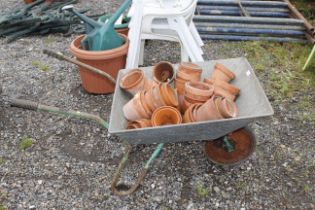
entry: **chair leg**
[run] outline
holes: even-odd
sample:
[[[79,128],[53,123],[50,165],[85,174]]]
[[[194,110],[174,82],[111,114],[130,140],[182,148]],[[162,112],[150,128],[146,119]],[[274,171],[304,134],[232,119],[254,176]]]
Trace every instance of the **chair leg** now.
[[[185,48],[182,44],[181,42],[181,62],[189,62],[189,58],[188,54],[185,49]]]
[[[205,61],[204,60],[202,57],[202,51],[200,47],[198,46],[191,33],[187,25],[187,24],[183,18],[184,17],[177,17],[175,18],[168,18],[168,23],[169,21],[170,26],[176,30],[181,41],[190,58],[193,62],[201,61]]]
[[[194,38],[198,44],[198,45],[202,47],[203,45],[204,47],[204,43],[201,38],[196,28],[194,23],[192,21],[189,27],[192,34]]]

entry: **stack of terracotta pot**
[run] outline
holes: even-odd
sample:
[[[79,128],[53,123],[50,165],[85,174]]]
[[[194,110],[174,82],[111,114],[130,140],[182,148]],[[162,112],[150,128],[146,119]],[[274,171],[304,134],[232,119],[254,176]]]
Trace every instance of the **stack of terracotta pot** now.
[[[239,93],[240,89],[228,83],[235,78],[234,73],[221,64],[216,64],[211,77],[205,78],[204,82],[200,82],[202,70],[198,65],[186,62],[180,64],[175,75],[175,70],[172,64],[168,62],[162,61],[155,65],[152,71],[153,79],[151,80],[146,77],[143,70],[139,69],[132,69],[120,79],[120,87],[132,95],[134,97],[124,105],[123,110],[124,115],[128,122],[127,129],[134,129],[172,124],[176,124],[219,119],[229,118],[237,116],[237,108],[234,100]],[[175,77],[175,88],[172,87],[172,83]]]

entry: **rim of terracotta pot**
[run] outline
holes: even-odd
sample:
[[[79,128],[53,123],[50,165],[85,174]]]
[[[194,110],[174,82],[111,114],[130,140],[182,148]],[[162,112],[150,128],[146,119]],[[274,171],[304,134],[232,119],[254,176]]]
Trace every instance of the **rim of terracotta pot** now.
[[[141,102],[141,97],[142,97],[139,91],[134,97],[132,100],[136,97],[138,97],[139,103],[140,104],[135,104],[135,108],[134,106],[135,110],[134,111],[138,112],[142,118],[147,119],[151,118],[150,117],[150,115],[147,111],[143,105],[142,100]]]
[[[215,68],[219,69],[224,73],[231,79],[234,79],[236,77],[234,73],[225,66],[223,64],[217,63],[215,64]]]
[[[153,103],[156,109],[157,108],[161,106],[166,106],[167,104],[166,105],[161,95],[160,90],[160,86],[158,85],[154,86],[153,86],[151,90],[152,90],[152,93]]]
[[[153,100],[154,100],[152,97],[152,90],[144,90],[144,98],[147,104],[147,107],[148,105],[150,111],[153,112],[155,109],[155,105]]]
[[[188,92],[193,95],[207,96],[211,97],[209,96],[213,95],[214,87],[206,83],[202,82],[187,82],[185,85],[185,92]]]
[[[136,86],[142,81],[144,77],[144,73],[143,70],[139,69],[133,69],[131,70],[121,78],[120,83],[120,87],[123,89],[129,89]]]
[[[178,100],[177,91],[174,90],[171,86],[166,83],[160,85],[160,92],[163,100],[166,105],[177,107],[179,105]]]
[[[161,83],[169,83],[174,80],[175,76],[175,70],[173,64],[167,61],[161,61],[159,62],[153,66],[152,72],[153,76],[153,78],[156,82]],[[161,75],[158,75],[156,71],[158,67],[162,66],[160,65],[164,65],[171,68],[167,70],[171,70],[171,77],[168,77],[169,80],[167,81],[162,81],[161,78],[159,78],[157,77]]]
[[[194,63],[190,62],[181,62],[179,67],[182,67],[186,69],[193,70],[199,73],[203,72],[202,71],[202,68],[198,65]]]
[[[237,107],[235,103],[229,99],[225,98],[218,98],[215,102],[217,108],[221,115],[225,118],[233,118],[237,116],[238,115],[238,111]]]
[[[165,125],[178,124],[182,123],[182,117],[178,109],[175,108],[171,106],[162,106],[155,110],[152,115],[151,122],[153,127],[156,126],[161,126]],[[164,124],[160,124],[157,122],[156,121],[158,116],[161,115],[165,114],[165,112],[168,112],[172,114],[173,116],[173,117],[177,118],[176,121],[176,122]],[[165,116],[165,119],[172,120],[174,119],[170,119],[170,115],[169,117]]]
[[[210,79],[208,78],[204,78],[203,82],[211,85],[214,85],[214,81],[216,81],[211,78]]]
[[[80,48],[81,42],[85,35],[81,35],[75,38],[71,43],[70,48],[70,52],[76,57],[81,59],[94,60],[104,60],[118,57],[127,54],[129,44],[129,40],[128,37],[123,34],[119,34],[124,40],[124,44],[121,46],[113,49],[101,51],[88,51]]]
[[[236,96],[232,94],[228,91],[219,86],[215,86],[214,93],[214,95],[227,98],[233,101],[236,99]]]
[[[215,79],[214,84],[221,87],[229,92],[234,95],[238,95],[240,92],[240,88],[238,88],[238,87],[231,84],[225,81],[221,80],[216,80]]]

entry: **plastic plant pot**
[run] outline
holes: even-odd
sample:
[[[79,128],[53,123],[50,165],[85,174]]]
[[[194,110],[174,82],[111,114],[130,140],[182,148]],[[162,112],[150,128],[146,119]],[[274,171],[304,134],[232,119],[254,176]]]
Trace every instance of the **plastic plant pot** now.
[[[147,79],[144,75],[144,74],[143,70],[139,69],[135,69],[131,70],[125,75],[121,78],[120,83],[119,83],[121,88],[133,95],[134,95],[138,92],[143,90],[149,87],[146,87],[148,82],[146,81]]]
[[[174,79],[175,75],[175,71],[173,66],[170,62],[164,61],[162,61],[158,63],[153,67],[152,73],[153,75],[153,81],[155,84],[164,83],[171,83]]]
[[[70,48],[70,52],[80,61],[87,64],[97,68],[109,74],[113,77],[116,78],[119,70],[124,68],[125,66],[129,43],[128,39],[125,35],[119,34],[125,41],[123,45],[117,48],[109,50],[101,51],[89,51],[81,49],[80,44],[81,40],[83,39],[84,35],[78,37],[71,43]],[[83,87],[87,92],[97,94],[108,94],[114,92],[115,84],[114,84],[106,78],[85,69],[81,67],[79,67],[82,84]]]
[[[179,124],[182,122],[182,118],[180,113],[176,108],[169,106],[164,106],[159,108],[154,111],[151,120],[151,122],[154,127],[159,126],[174,124]]]
[[[224,65],[217,63],[216,64],[214,68],[213,72],[211,76],[211,79],[216,80],[222,80],[228,82],[234,79],[235,78],[235,74],[226,67]]]

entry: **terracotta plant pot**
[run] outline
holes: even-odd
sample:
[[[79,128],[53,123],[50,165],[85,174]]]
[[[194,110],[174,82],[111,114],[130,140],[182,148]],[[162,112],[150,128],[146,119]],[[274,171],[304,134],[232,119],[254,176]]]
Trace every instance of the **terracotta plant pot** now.
[[[144,96],[145,92],[146,91],[141,91],[140,94],[140,101],[143,108],[147,115],[151,117],[153,112],[150,107],[146,101]]]
[[[32,3],[34,1],[32,0],[24,0],[25,3],[28,4]]]
[[[200,82],[187,82],[185,85],[185,97],[187,97],[193,100],[201,101],[206,101],[212,96],[214,92],[214,88],[213,86],[206,83]]]
[[[80,43],[84,36],[82,35],[78,37],[71,43],[70,48],[70,52],[80,61],[87,64],[97,68],[109,74],[113,77],[116,78],[119,70],[124,68],[126,61],[126,56],[128,51],[129,41],[125,35],[119,34],[126,41],[123,45],[117,48],[109,50],[101,51],[87,51],[80,48]],[[97,74],[80,67],[80,74],[83,88],[89,93],[102,94],[106,94],[114,92],[115,85],[107,79]]]
[[[220,113],[215,102],[219,97],[217,97],[213,96],[196,111],[196,121],[203,121],[219,119],[223,119],[223,117]]]
[[[232,92],[230,92],[218,85],[219,84],[222,82],[222,83],[226,83],[226,82],[218,80],[215,81],[221,81],[218,83],[214,83],[216,82],[210,79],[205,78],[204,81],[206,83],[211,84],[209,85],[214,85],[214,95],[224,97],[229,99],[233,101],[235,100],[236,96],[232,94],[230,93]],[[232,86],[238,89],[239,90],[238,93],[241,90],[239,89],[235,86]],[[238,91],[234,91],[235,94]]]
[[[178,94],[181,95],[183,95],[185,90],[185,84],[187,81],[177,77],[176,76],[175,81],[174,87],[178,90]]]
[[[240,89],[239,88],[224,81],[220,80],[215,80],[214,83],[215,86],[219,86],[227,91],[233,95],[237,96],[240,92]]]
[[[225,118],[232,118],[237,116],[238,114],[238,110],[236,104],[232,101],[226,98],[218,97],[215,101],[216,106],[220,113],[220,115],[224,117]]]
[[[213,72],[211,76],[211,79],[216,80],[222,80],[228,82],[235,78],[235,74],[226,67],[224,65],[217,63],[216,64],[214,68]]]
[[[196,114],[195,113],[197,109],[202,106],[202,103],[198,103],[196,104],[192,104],[185,112],[183,120],[184,123],[196,122],[196,116],[195,116]]]
[[[177,77],[178,77],[184,80],[191,81],[200,81],[201,76],[202,72],[202,68],[197,65],[193,63],[187,62],[182,62],[179,66],[178,70],[177,71]]]
[[[171,83],[174,79],[175,75],[175,71],[173,66],[170,62],[162,61],[158,63],[153,67],[152,73],[153,75],[153,82],[154,84],[165,83]]]
[[[152,127],[152,125],[151,120],[145,119],[139,119],[141,120],[132,121],[128,122],[127,129],[135,129],[148,127]]]
[[[169,85],[165,83],[159,85],[160,89],[160,94],[164,102],[167,106],[177,107],[179,106],[178,99],[177,90],[174,89]]]
[[[215,96],[214,96],[196,110],[195,116],[197,121],[203,121],[219,119],[227,118],[236,117],[238,113],[236,104],[232,101],[226,98],[219,97]]]
[[[123,106],[123,113],[125,118],[130,121],[135,121],[141,119],[150,119],[151,116],[147,112],[143,106],[142,101],[141,103],[140,93],[137,93],[136,95]]]
[[[151,122],[153,126],[160,126],[172,124],[179,124],[182,122],[182,118],[180,113],[176,108],[169,106],[164,106],[159,108],[154,111],[151,120]]]
[[[121,78],[120,83],[120,87],[131,94],[134,95],[138,92],[143,90],[145,89],[149,89],[149,84],[148,80],[144,75],[144,74],[143,70],[139,69],[133,69],[131,70]]]

